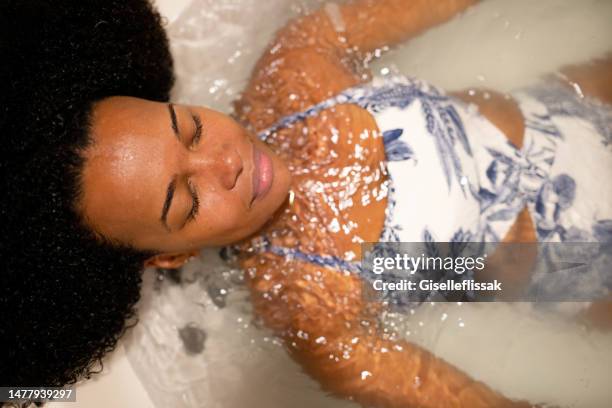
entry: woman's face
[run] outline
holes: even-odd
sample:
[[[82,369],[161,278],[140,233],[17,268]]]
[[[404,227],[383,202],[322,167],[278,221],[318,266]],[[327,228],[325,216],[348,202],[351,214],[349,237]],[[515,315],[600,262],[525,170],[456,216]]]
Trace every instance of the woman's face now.
[[[290,175],[285,165],[269,148],[228,116],[206,108],[155,102],[131,97],[113,97],[102,100],[94,106],[92,125],[93,144],[84,152],[83,193],[79,208],[89,226],[106,237],[138,248],[166,253],[178,253],[192,251],[207,246],[228,244],[247,237],[259,229],[285,201],[290,182]]]

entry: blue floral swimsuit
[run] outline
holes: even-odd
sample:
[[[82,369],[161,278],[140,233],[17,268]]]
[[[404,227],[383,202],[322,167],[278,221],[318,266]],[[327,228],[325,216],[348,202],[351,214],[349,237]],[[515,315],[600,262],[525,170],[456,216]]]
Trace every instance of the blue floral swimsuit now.
[[[380,238],[380,242],[498,242],[502,240],[523,208],[527,206],[533,219],[539,241],[568,242],[612,242],[612,108],[580,97],[559,83],[539,85],[511,94],[519,105],[525,120],[524,146],[519,150],[508,141],[505,135],[478,112],[476,107],[445,95],[442,91],[422,81],[402,76],[375,78],[371,83],[349,89],[302,112],[285,117],[272,127],[258,134],[264,140],[275,131],[312,116],[337,104],[355,104],[369,111],[374,117],[383,136],[389,176],[391,181],[385,225]],[[303,253],[297,249],[269,245],[265,250],[323,266],[363,273],[358,262],[320,254]]]

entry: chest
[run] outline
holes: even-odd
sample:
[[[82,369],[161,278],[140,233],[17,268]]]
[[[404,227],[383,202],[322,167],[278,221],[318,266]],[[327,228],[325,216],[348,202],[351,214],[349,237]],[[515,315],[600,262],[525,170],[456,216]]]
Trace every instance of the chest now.
[[[386,212],[389,181],[387,175],[383,137],[372,115],[367,111],[355,105],[340,105],[321,112],[316,117],[308,118],[271,134],[268,141],[286,162],[293,176],[291,190],[292,198],[285,211],[272,228],[276,231],[276,244],[297,246],[308,252],[331,253],[348,260],[359,258],[361,243],[378,241],[383,229]]]

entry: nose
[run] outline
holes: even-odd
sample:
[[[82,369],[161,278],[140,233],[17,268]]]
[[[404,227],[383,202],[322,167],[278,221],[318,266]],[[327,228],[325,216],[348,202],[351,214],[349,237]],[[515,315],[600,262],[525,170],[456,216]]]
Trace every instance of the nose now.
[[[209,147],[208,154],[200,152],[194,152],[190,160],[191,172],[202,174],[206,177],[216,178],[221,186],[226,189],[230,190],[234,188],[240,175],[243,170],[243,162],[241,156],[233,144],[223,143],[215,148]]]

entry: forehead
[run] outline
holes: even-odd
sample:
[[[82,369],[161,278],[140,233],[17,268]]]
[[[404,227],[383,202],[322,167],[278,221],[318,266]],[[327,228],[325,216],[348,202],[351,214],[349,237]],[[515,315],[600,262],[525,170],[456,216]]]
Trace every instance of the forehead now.
[[[127,242],[133,237],[145,233],[153,233],[159,226],[152,222],[159,218],[162,204],[163,190],[170,178],[172,162],[166,153],[168,145],[174,137],[166,104],[133,98],[113,97],[104,100],[95,105],[93,113],[91,135],[93,143],[85,152],[85,163],[82,176],[83,182],[83,194],[80,208],[86,219],[96,230],[104,235]]]

